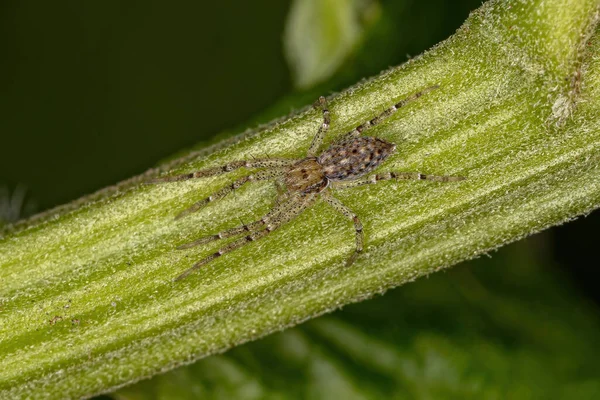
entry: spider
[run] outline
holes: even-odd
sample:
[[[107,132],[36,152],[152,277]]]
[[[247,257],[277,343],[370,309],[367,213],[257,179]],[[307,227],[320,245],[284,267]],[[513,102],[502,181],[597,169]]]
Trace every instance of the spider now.
[[[321,198],[327,203],[354,223],[356,248],[345,264],[349,267],[363,250],[363,227],[359,217],[333,195],[330,189],[345,189],[368,184],[374,184],[382,180],[426,180],[442,182],[451,182],[466,179],[459,176],[442,176],[428,175],[415,172],[387,172],[365,176],[377,167],[389,156],[395,152],[396,145],[380,138],[361,136],[363,132],[385,120],[400,108],[440,86],[434,85],[412,95],[392,106],[371,120],[365,122],[343,136],[322,152],[318,153],[330,124],[330,115],[325,97],[320,97],[315,106],[322,110],[323,120],[308,150],[305,158],[295,159],[269,158],[235,161],[225,165],[179,175],[155,178],[146,183],[154,183],[175,182],[219,175],[239,168],[258,169],[262,170],[240,178],[208,197],[195,203],[174,218],[178,219],[199,210],[210,202],[220,199],[249,182],[274,179],[282,189],[273,208],[259,220],[231,228],[213,235],[207,236],[178,247],[178,249],[186,249],[223,239],[245,234],[242,238],[233,241],[216,252],[197,262],[174,280],[183,279],[196,270],[221,256],[269,234],[284,224],[289,222]]]

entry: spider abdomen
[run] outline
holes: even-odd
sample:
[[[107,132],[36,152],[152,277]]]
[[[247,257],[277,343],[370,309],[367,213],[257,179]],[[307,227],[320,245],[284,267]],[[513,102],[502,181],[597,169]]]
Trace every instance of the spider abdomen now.
[[[383,162],[387,157],[395,151],[396,145],[381,139],[373,137],[359,137],[354,139],[332,145],[318,157],[317,162],[322,166],[325,176],[330,180],[342,180],[355,178],[370,172]]]

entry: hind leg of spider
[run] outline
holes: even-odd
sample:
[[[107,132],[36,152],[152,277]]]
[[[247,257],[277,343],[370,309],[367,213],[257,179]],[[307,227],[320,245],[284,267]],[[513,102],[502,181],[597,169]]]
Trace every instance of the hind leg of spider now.
[[[196,263],[190,268],[174,279],[177,281],[183,279],[198,269],[221,256],[237,249],[249,243],[257,240],[267,235],[289,221],[293,219],[313,203],[317,196],[313,194],[301,194],[293,197],[286,204],[289,206],[283,210],[277,218],[273,218],[271,222],[266,225],[265,229],[249,233],[249,235],[234,241],[210,255]]]
[[[210,196],[193,204],[193,205],[176,216],[175,219],[179,219],[197,211],[209,203],[220,199],[224,197],[228,194],[237,189],[248,182],[266,180],[282,176],[286,173],[281,169],[273,169],[267,170],[260,171],[255,174],[246,176],[238,179],[214,193]]]
[[[461,176],[441,176],[425,174],[414,172],[385,172],[387,173],[376,174],[363,178],[350,181],[337,181],[331,183],[331,187],[335,189],[345,189],[370,184],[374,184],[383,180],[424,180],[440,182],[455,182],[465,180],[468,178]]]
[[[177,249],[187,249],[209,243],[218,240],[236,236],[245,232],[253,232],[265,226],[273,219],[278,217],[285,208],[289,206],[288,202],[284,200],[288,198],[287,193],[278,197],[275,207],[268,213],[258,220],[247,224],[243,224],[236,227],[225,230],[218,233],[217,234],[204,237],[189,243],[178,246]]]
[[[439,88],[439,85],[433,85],[413,94],[390,107],[374,118],[365,122],[358,126],[353,130],[342,136],[338,142],[341,142],[356,138],[364,132],[374,126],[379,124],[396,112],[397,110],[418,99],[427,93]]]
[[[293,164],[298,161],[296,160],[271,158],[236,161],[225,165],[201,170],[189,173],[171,176],[160,177],[148,180],[143,184],[152,184],[183,181],[192,179],[215,176],[219,175],[241,168],[266,168],[270,169],[275,168],[282,168]]]
[[[307,152],[307,157],[314,157],[321,146],[325,135],[329,128],[330,124],[330,115],[327,104],[327,101],[325,97],[321,96],[315,106],[322,110],[323,117],[323,121],[318,131],[314,137],[309,148]]]
[[[363,234],[363,227],[361,222],[357,215],[352,212],[349,208],[336,198],[327,191],[323,191],[323,196],[324,200],[336,210],[342,214],[346,217],[353,221],[355,229],[356,234],[355,238],[356,242],[356,250],[352,255],[347,261],[345,266],[348,267],[352,265],[358,256],[363,250],[364,237]]]

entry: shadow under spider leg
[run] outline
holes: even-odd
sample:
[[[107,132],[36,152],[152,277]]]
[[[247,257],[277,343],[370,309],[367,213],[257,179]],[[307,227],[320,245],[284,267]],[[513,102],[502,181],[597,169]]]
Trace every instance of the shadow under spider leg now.
[[[307,157],[300,159],[290,159],[270,158],[236,161],[223,166],[210,168],[185,174],[155,178],[146,183],[177,182],[192,179],[219,175],[239,168],[258,169],[262,170],[236,180],[207,198],[197,202],[175,218],[180,218],[196,211],[213,201],[220,199],[248,182],[275,179],[278,186],[278,197],[272,210],[260,219],[249,224],[244,224],[178,247],[182,250],[221,239],[228,238],[247,233],[247,235],[226,245],[214,253],[199,261],[175,279],[183,279],[197,269],[223,255],[261,238],[294,219],[320,197],[337,211],[353,222],[355,230],[355,250],[345,264],[349,267],[363,250],[363,227],[359,217],[332,195],[331,188],[344,189],[375,183],[382,180],[425,180],[439,182],[456,182],[466,178],[458,176],[440,176],[409,172],[392,171],[378,174],[368,175],[396,151],[396,145],[378,137],[361,136],[365,131],[385,121],[399,109],[418,99],[425,94],[439,88],[439,85],[433,85],[409,96],[388,108],[373,118],[359,125],[319,154],[324,137],[330,126],[330,115],[326,98],[320,97],[315,106],[322,112],[322,121],[307,151]]]

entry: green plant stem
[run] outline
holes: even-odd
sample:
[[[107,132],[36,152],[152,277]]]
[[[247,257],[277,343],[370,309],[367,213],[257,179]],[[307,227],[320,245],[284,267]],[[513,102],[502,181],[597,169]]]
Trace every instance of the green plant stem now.
[[[200,258],[215,251],[218,245],[177,252],[175,246],[260,216],[270,208],[276,189],[267,183],[247,187],[186,219],[172,221],[178,212],[244,173],[240,171],[214,178],[157,186],[138,185],[141,177],[21,225],[0,240],[0,398],[56,398],[88,396],[118,387],[284,328],[402,284],[595,209],[600,205],[599,155],[600,145],[600,75],[596,29],[598,2],[594,0],[489,1],[469,18],[455,35],[426,54],[336,96],[331,102],[332,124],[328,140],[333,139],[410,94],[435,83],[442,86],[368,133],[399,144],[399,152],[380,169],[466,175],[469,180],[451,184],[419,182],[384,182],[339,193],[339,198],[363,218],[367,249],[350,269],[343,264],[354,248],[352,225],[320,203],[271,236],[224,256],[182,282],[172,279]],[[189,157],[168,166],[174,173],[190,171],[268,152],[271,156],[302,158],[320,123],[318,111],[310,110],[223,148],[210,150],[202,157]]]

